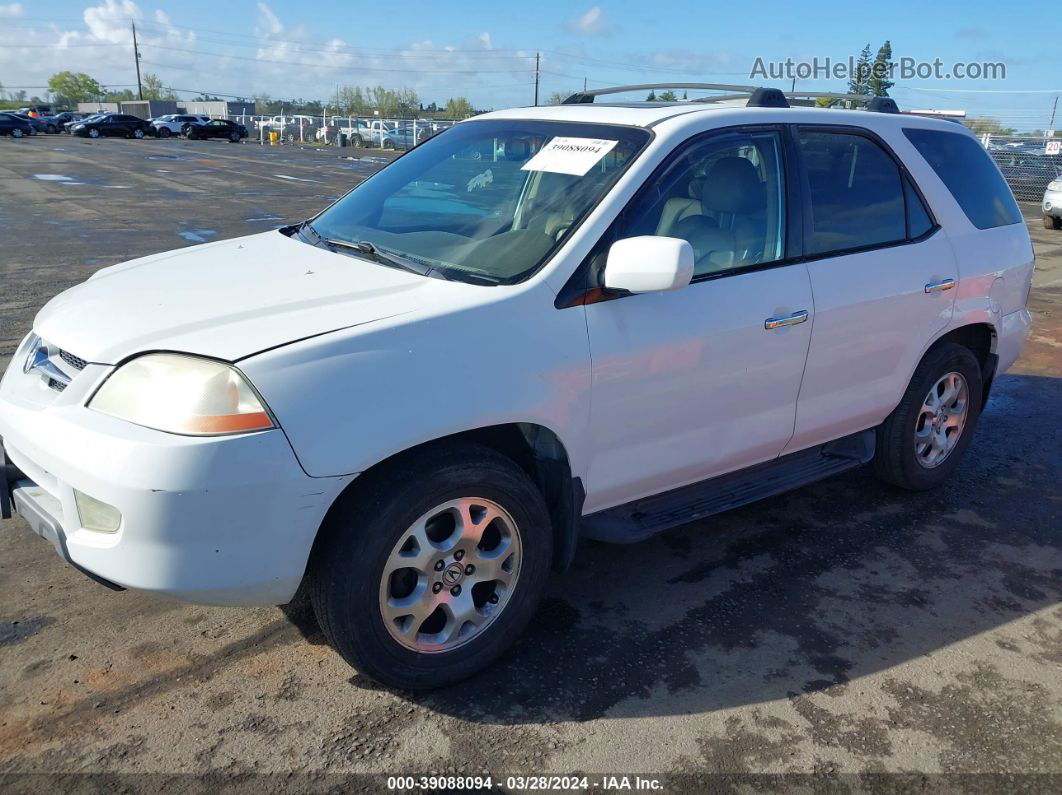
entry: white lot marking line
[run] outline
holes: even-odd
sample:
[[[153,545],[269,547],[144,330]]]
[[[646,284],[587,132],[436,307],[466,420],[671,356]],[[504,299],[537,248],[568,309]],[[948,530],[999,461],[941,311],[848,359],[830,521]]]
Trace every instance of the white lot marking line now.
[[[250,218],[244,220],[247,222],[273,221],[281,220],[275,216],[271,216],[270,217]]]
[[[52,174],[34,174],[34,178],[39,180],[48,181],[68,182],[72,180],[72,178],[64,175]]]
[[[128,189],[132,186],[113,185],[104,185],[103,188],[108,189]]]
[[[275,174],[272,176],[279,178],[289,180],[299,181],[306,182],[318,183],[321,181],[310,179],[302,178],[279,174]]]

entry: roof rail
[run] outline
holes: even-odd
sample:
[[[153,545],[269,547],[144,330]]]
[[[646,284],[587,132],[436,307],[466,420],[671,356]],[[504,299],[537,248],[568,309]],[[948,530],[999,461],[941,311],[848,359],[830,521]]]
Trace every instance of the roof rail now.
[[[790,105],[782,91],[776,88],[759,87],[755,90],[749,98],[746,104],[746,107],[788,108]]]
[[[683,89],[724,91],[744,95],[749,95],[756,91],[757,86],[749,86],[707,83],[679,83],[653,83],[624,85],[598,89],[585,90],[571,95],[561,104],[582,104],[594,102],[595,97],[632,91],[638,91],[662,89]]]
[[[828,99],[838,102],[858,103],[866,106],[867,111],[887,113],[900,113],[899,107],[892,98],[846,93],[806,91],[783,91],[778,88],[708,83],[653,83],[625,85],[586,90],[572,94],[563,101],[564,105],[593,103],[596,97],[635,91],[654,91],[658,89],[685,89],[718,91],[726,93],[688,100],[695,103],[709,103],[747,99],[746,107],[770,107],[775,108],[790,107],[790,101],[796,99]]]
[[[900,111],[898,106],[894,99],[884,96],[874,96],[867,105],[867,110],[873,112],[898,114]]]

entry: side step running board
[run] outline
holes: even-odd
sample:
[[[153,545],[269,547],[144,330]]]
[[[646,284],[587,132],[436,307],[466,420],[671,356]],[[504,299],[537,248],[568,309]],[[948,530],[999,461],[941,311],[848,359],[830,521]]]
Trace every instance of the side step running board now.
[[[814,448],[790,454],[771,461],[674,490],[646,498],[582,517],[581,537],[617,543],[633,543],[644,539],[660,531],[719,513],[794,489],[858,466],[869,461],[875,453],[875,431],[871,429]]]

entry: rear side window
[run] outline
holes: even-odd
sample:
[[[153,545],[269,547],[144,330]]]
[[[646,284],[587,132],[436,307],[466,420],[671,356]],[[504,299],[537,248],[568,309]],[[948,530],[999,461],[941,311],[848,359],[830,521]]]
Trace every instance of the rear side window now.
[[[904,241],[908,238],[904,190],[898,166],[882,148],[869,138],[856,134],[817,131],[802,129],[797,136],[810,190],[811,234],[805,245],[805,254],[819,255]]]
[[[908,235],[910,239],[920,238],[932,229],[934,224],[927,211],[924,204],[908,178],[904,177],[904,187],[908,221]]]
[[[966,135],[934,130],[907,128],[904,133],[949,190],[972,224],[981,230],[1018,223],[1023,219],[1010,189],[988,154],[976,140]]]

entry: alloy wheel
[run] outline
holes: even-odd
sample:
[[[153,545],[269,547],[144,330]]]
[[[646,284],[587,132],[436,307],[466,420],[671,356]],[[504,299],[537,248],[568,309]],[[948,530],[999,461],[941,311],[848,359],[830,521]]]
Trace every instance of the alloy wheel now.
[[[915,426],[914,438],[916,459],[921,466],[930,469],[940,465],[954,450],[964,429],[969,408],[969,390],[966,380],[960,373],[952,371],[941,377],[930,390],[922,404]]]
[[[379,606],[384,623],[392,638],[406,648],[421,653],[449,652],[477,637],[494,622],[507,606],[519,576],[522,556],[521,536],[516,523],[504,508],[487,498],[469,497],[449,501],[423,514],[400,537],[388,558],[381,576]]]

